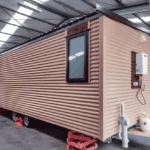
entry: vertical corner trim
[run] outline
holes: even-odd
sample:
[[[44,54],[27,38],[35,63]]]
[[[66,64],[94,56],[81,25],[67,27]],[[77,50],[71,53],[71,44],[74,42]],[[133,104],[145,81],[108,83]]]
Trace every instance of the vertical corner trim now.
[[[90,29],[90,20],[88,23],[88,29]]]
[[[88,56],[88,82],[89,84],[91,80],[90,79],[90,75],[91,77],[90,72],[90,56],[91,58],[90,53],[91,55],[90,48],[91,42],[90,35],[91,31],[89,29],[89,36],[88,43],[89,41],[88,49],[89,47]],[[90,26],[90,20],[88,23],[88,29]]]
[[[105,61],[104,63],[105,58],[104,53],[103,36],[104,32],[103,25],[103,19],[104,21],[103,17],[99,17],[99,140],[100,140],[104,141],[105,139],[104,140],[105,132],[105,124],[106,126],[105,118],[106,120],[105,113],[105,67],[104,69],[105,65]]]
[[[67,30],[65,30],[65,39],[67,36]]]

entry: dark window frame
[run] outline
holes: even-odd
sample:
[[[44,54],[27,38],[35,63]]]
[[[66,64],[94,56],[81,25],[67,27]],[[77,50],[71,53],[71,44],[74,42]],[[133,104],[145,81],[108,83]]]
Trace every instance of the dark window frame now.
[[[89,44],[89,30],[85,30],[87,31],[83,31],[70,36],[66,37],[66,81],[69,82],[75,82],[79,83],[84,82],[88,82],[88,60]],[[70,44],[69,46],[70,42],[68,42],[72,39],[79,37],[81,36],[85,36],[84,49],[84,73],[83,78],[76,78],[72,79],[72,77],[70,80],[69,75],[69,54]]]

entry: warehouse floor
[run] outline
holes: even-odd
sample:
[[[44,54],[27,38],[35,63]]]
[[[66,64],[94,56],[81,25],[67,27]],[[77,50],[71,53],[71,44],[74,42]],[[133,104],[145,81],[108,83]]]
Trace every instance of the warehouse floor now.
[[[23,127],[19,129],[15,127],[15,123],[12,121],[10,113],[8,116],[8,114],[6,115],[0,115],[0,150],[66,150],[66,140],[68,131],[66,129],[56,126],[37,120],[34,122],[35,124],[33,128],[29,128]],[[150,138],[148,138],[137,136],[129,135],[129,141],[130,139],[129,148],[131,150],[150,150]],[[108,145],[105,144],[100,141],[98,141],[98,150],[123,150],[122,145],[120,140],[113,139],[112,143]]]

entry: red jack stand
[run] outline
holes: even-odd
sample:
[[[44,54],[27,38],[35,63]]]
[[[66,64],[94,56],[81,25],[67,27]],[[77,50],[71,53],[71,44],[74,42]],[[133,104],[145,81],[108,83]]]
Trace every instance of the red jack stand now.
[[[95,140],[92,138],[88,137],[83,134],[78,133],[74,131],[69,131],[68,137],[67,141],[68,143],[67,149],[76,150],[97,150],[98,148],[98,144],[97,146],[96,140]],[[71,149],[72,148],[74,149]]]
[[[15,127],[21,128],[23,126],[24,116],[19,116],[17,117],[16,118],[15,123]]]

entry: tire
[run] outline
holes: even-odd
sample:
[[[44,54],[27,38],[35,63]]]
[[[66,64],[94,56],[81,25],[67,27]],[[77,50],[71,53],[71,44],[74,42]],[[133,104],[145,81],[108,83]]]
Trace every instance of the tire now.
[[[24,116],[24,126],[30,128],[32,125],[32,119],[30,117],[26,116]]]
[[[98,145],[96,141],[94,150],[98,150]]]
[[[15,123],[15,120],[17,116],[17,115],[14,111],[12,114],[12,119]]]

